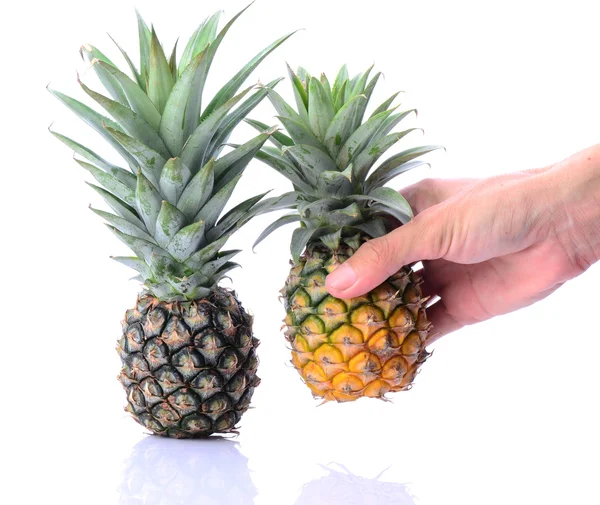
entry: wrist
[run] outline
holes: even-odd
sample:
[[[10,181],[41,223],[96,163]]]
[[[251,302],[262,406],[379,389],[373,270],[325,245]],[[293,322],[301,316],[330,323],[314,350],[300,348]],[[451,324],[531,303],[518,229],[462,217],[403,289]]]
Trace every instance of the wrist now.
[[[540,175],[552,204],[551,221],[553,231],[576,270],[575,275],[582,272],[600,259],[600,144],[580,152],[558,163],[546,172]]]

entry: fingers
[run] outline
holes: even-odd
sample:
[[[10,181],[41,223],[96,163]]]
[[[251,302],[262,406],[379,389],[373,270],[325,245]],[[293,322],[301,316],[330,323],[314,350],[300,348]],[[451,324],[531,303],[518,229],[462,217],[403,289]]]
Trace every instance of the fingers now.
[[[368,241],[360,247],[356,253],[327,277],[326,284],[329,293],[338,298],[350,298],[361,295],[371,290],[401,268],[402,264],[400,264],[402,254],[399,240],[395,240],[391,234],[386,236]]]
[[[458,322],[449,312],[441,299],[427,309],[427,317],[432,325],[432,330],[425,344],[428,345],[434,342],[440,338],[463,327],[464,325]]]
[[[402,226],[385,236],[371,240],[362,245],[356,253],[327,277],[326,285],[330,294],[339,298],[352,298],[366,293],[380,284],[396,272],[403,266],[424,259],[431,259],[440,257],[444,233],[444,223],[438,219],[432,218],[426,215],[416,217],[412,222]]]
[[[478,181],[476,179],[425,179],[403,189],[402,188],[399,192],[409,203],[415,215],[454,196],[473,184]]]

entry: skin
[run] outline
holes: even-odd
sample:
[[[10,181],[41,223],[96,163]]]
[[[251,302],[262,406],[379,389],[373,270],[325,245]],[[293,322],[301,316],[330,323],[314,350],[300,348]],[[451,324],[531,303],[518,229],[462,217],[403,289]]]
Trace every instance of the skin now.
[[[427,310],[434,328],[429,343],[453,331],[532,304],[546,297],[567,281],[581,274],[600,258],[600,143],[549,167],[484,179],[464,179],[454,180],[426,179],[401,191],[417,214],[413,221],[380,238],[367,242],[346,262],[327,277],[327,288],[331,295],[341,298],[356,297],[369,291],[403,266],[423,261],[424,293],[428,296],[438,295],[441,299]]]

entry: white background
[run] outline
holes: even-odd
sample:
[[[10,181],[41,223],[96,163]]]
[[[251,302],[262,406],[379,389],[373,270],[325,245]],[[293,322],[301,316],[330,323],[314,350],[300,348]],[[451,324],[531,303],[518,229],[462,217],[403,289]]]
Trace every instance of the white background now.
[[[287,272],[289,229],[278,232],[256,250],[238,256],[245,268],[233,272],[234,287],[255,318],[255,333],[262,341],[260,349],[262,383],[243,422],[237,445],[155,441],[122,412],[124,397],[115,378],[120,364],[114,349],[124,311],[134,303],[138,287],[126,269],[107,258],[127,251],[85,207],[102,204],[83,182],[86,175],[71,159],[71,153],[47,132],[48,125],[99,150],[102,142],[45,90],[46,84],[82,99],[76,83],[76,69],[93,86],[95,82],[76,52],[87,41],[121,62],[105,32],[109,31],[133,56],[138,48],[133,1],[71,2],[17,2],[2,13],[2,199],[2,350],[1,457],[8,470],[1,473],[0,501],[15,504],[45,503],[130,504],[368,504],[600,504],[600,417],[598,410],[600,331],[598,324],[599,265],[533,307],[458,332],[437,342],[412,391],[394,396],[391,403],[365,400],[350,404],[317,406],[291,366],[280,328],[283,311],[277,297]],[[356,73],[373,63],[386,74],[377,99],[403,88],[403,102],[420,110],[416,123],[427,132],[404,143],[442,143],[448,150],[429,156],[433,168],[411,176],[483,176],[550,164],[598,141],[600,133],[600,39],[595,2],[370,1],[366,2],[307,0],[300,2],[258,0],[234,26],[217,56],[209,86],[212,93],[246,61],[275,38],[297,28],[304,28],[266,61],[252,79],[266,81],[285,73],[285,62],[332,75],[344,61]],[[152,2],[139,0],[136,4],[169,49],[179,34],[181,47],[204,16],[224,7],[227,19],[244,5],[244,1]],[[278,193],[289,189],[286,181],[255,161],[232,199],[238,201],[267,187]],[[252,222],[232,243],[247,248],[272,216]],[[266,105],[253,115],[268,120],[275,113]],[[282,82],[278,91],[291,98],[288,82]],[[249,130],[239,129],[238,139],[248,138]]]

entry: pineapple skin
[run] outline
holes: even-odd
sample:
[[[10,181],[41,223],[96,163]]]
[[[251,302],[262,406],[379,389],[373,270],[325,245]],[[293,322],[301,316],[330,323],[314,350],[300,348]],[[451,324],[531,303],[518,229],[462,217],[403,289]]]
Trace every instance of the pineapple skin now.
[[[347,402],[364,397],[385,398],[385,393],[409,390],[420,367],[430,355],[425,348],[431,325],[427,319],[424,298],[420,287],[421,279],[411,268],[405,267],[382,284],[365,295],[350,299],[338,299],[328,294],[325,284],[326,276],[356,252],[346,245],[332,251],[320,244],[316,243],[309,246],[298,262],[293,263],[282,293],[286,311],[285,335],[292,348],[292,363],[314,395],[327,401]]]
[[[117,351],[122,361],[122,368],[118,378],[127,393],[127,404],[125,408],[137,422],[155,434],[176,438],[202,438],[212,434],[233,432],[242,415],[248,408],[255,388],[261,382],[256,373],[258,362],[256,351],[259,340],[252,335],[252,317],[245,311],[234,292],[218,287],[206,298],[190,301],[165,302],[148,293],[139,297],[134,308],[127,311],[122,325],[123,333],[117,344]]]

